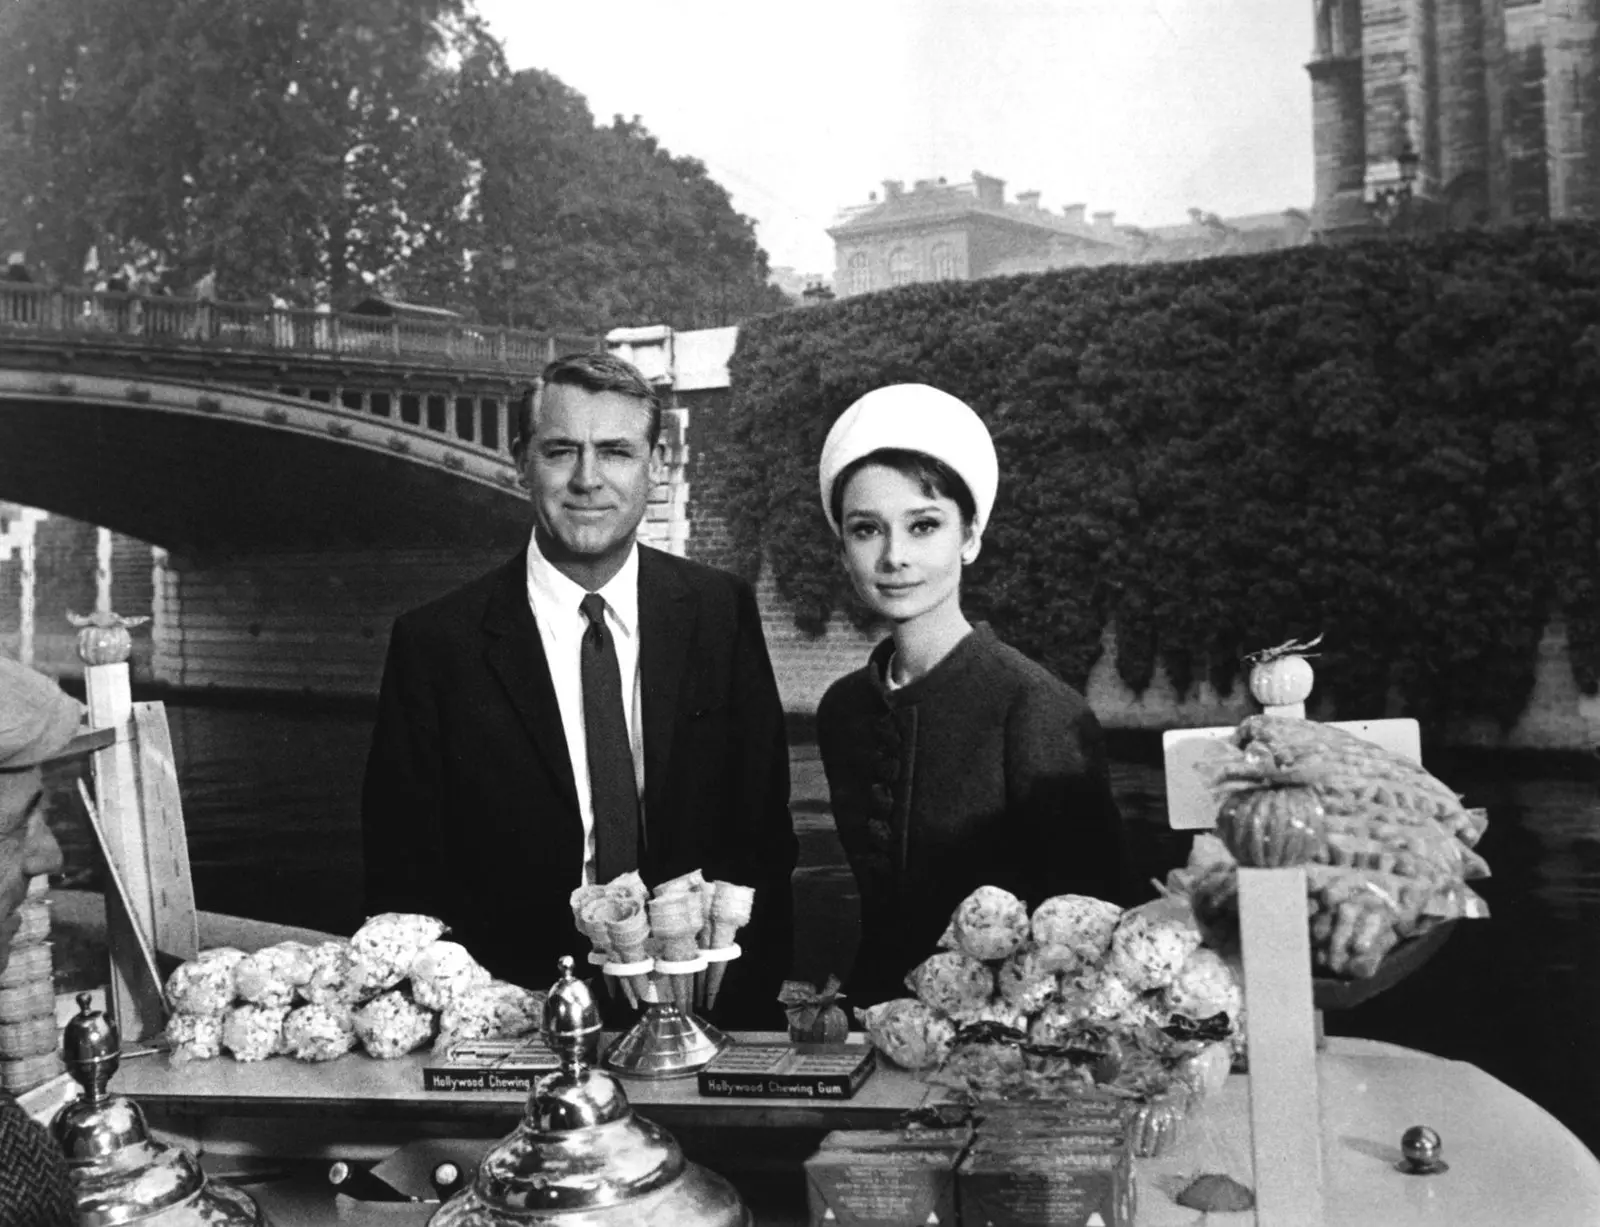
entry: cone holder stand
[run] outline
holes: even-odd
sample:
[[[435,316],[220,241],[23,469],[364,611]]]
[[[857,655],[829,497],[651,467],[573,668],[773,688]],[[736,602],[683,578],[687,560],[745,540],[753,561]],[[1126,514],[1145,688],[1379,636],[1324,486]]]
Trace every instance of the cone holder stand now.
[[[696,1074],[733,1040],[693,1011],[712,1007],[721,975],[712,976],[741,953],[737,944],[718,950],[700,950],[694,959],[678,961],[651,959],[630,963],[605,962],[600,965],[608,984],[620,983],[631,999],[644,1007],[641,1018],[606,1051],[601,1064],[622,1076],[647,1080],[669,1079]]]

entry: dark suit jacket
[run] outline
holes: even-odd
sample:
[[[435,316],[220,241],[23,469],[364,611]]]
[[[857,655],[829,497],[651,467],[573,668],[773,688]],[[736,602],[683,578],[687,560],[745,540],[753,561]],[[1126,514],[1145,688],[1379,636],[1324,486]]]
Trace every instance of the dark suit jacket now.
[[[582,959],[590,945],[573,926],[568,895],[582,881],[583,833],[560,713],[526,590],[524,553],[495,571],[395,621],[362,797],[367,912],[418,911],[443,918],[459,941],[496,975],[536,989],[553,982],[561,953]],[[739,936],[744,955],[729,968],[713,1019],[726,1026],[783,1027],[776,994],[792,963],[792,873],[798,850],[788,807],[789,770],[783,714],[752,589],[745,582],[714,569],[640,546],[640,660],[648,851],[640,871],[649,885],[699,867],[706,876],[755,887],[753,920]]]

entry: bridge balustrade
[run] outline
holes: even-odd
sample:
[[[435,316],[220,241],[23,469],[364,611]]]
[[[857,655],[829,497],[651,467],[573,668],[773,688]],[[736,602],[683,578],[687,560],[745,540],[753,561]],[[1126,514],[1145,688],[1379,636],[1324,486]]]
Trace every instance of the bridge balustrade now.
[[[594,338],[531,332],[476,324],[351,314],[194,299],[0,282],[0,332],[105,339],[113,336],[141,344],[328,357],[366,357],[376,361],[415,360],[447,366],[533,373],[558,353],[595,348]]]

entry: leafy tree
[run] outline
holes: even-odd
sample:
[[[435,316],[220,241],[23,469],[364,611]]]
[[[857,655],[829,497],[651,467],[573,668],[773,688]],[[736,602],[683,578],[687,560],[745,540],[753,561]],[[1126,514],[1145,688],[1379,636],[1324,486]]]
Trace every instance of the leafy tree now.
[[[77,281],[92,248],[106,267],[130,263],[185,285],[214,269],[223,298],[286,293],[294,300],[346,303],[373,287],[523,325],[596,331],[621,323],[715,324],[782,307],[752,228],[697,160],[669,155],[636,119],[597,127],[583,97],[543,71],[508,72],[501,48],[461,0],[0,0],[0,231],[61,280]],[[500,267],[507,248],[516,258],[514,276]]]
[[[735,211],[727,195],[697,160],[668,154],[636,118],[598,127],[583,97],[546,72],[526,69],[501,85],[460,132],[482,174],[468,226],[477,255],[461,269],[484,318],[514,317],[518,325],[602,330],[622,323],[661,322],[687,327],[724,324],[785,306],[782,295],[767,285],[767,259],[755,240],[753,222]],[[513,271],[500,267],[507,249],[515,260]]]
[[[300,287],[304,295],[348,299],[368,280],[384,276],[454,218],[466,175],[440,114],[441,85],[453,76],[452,61],[479,50],[488,38],[460,0],[271,0],[13,0],[0,9],[0,115],[25,144],[21,173],[0,203],[10,224],[60,277],[74,279],[91,245],[113,264],[132,257],[186,281],[214,268],[225,296],[247,296]]]

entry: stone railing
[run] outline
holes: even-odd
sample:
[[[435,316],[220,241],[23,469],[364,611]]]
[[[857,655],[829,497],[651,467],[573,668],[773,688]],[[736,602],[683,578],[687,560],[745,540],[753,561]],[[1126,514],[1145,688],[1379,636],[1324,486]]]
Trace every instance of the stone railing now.
[[[198,348],[311,357],[363,358],[374,361],[536,372],[557,353],[597,348],[596,338],[530,332],[458,321],[357,314],[55,287],[0,281],[0,335],[66,337],[84,341],[116,341],[161,348]]]

